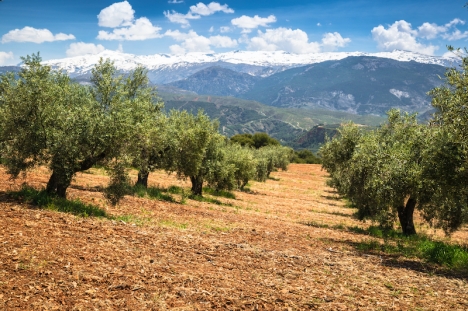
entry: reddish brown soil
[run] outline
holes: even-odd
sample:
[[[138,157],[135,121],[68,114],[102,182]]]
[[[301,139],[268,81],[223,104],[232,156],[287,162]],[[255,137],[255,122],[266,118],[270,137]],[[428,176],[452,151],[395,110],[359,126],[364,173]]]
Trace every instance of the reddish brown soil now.
[[[24,180],[10,181],[4,172],[0,171],[0,310],[317,310],[468,310],[468,280],[462,275],[446,275],[435,267],[413,259],[367,254],[356,250],[356,244],[370,237],[338,229],[307,226],[305,222],[321,224],[364,227],[368,225],[352,218],[353,210],[345,207],[333,191],[325,186],[325,173],[316,165],[291,165],[289,171],[273,173],[275,179],[263,183],[251,183],[251,193],[235,192],[236,199],[217,198],[233,206],[217,205],[189,200],[184,205],[127,196],[118,207],[110,207],[99,192],[93,191],[94,187],[105,185],[107,178],[98,170],[77,177],[68,193],[69,197],[98,205],[114,216],[126,215],[127,221],[78,217],[68,214],[37,209],[30,205],[14,201],[4,193],[10,189],[18,189]],[[151,184],[166,187],[172,185],[189,186],[185,183],[163,173],[154,173],[149,180]],[[37,169],[25,178],[31,186],[43,187],[49,175],[45,169]],[[463,230],[451,238],[455,241],[466,241],[467,231]],[[420,224],[419,231],[428,230]]]

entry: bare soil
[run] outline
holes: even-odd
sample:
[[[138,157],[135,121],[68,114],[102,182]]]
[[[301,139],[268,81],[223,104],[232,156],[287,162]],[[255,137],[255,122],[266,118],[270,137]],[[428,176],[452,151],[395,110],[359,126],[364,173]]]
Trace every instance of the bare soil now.
[[[90,217],[82,218],[68,214],[44,210],[13,200],[5,191],[19,189],[24,180],[34,187],[44,187],[49,174],[46,169],[37,169],[24,178],[12,181],[0,170],[0,310],[468,310],[468,284],[465,276],[445,273],[443,268],[427,264],[417,259],[366,253],[357,250],[355,245],[371,237],[340,229],[350,226],[369,226],[353,218],[354,210],[346,207],[333,190],[325,186],[326,175],[318,165],[292,165],[288,171],[274,173],[266,183],[251,182],[250,192],[235,192],[236,199],[216,198],[229,205],[218,205],[190,200],[186,204],[172,203],[128,196],[116,207],[109,206],[96,188],[107,184],[107,177],[98,169],[78,175],[68,192],[69,197],[100,206],[110,214],[127,220],[114,220]],[[188,188],[190,184],[158,171],[150,176],[150,185],[165,187],[176,185]],[[456,242],[465,242],[468,233],[465,228],[450,238]],[[441,234],[419,224],[417,229],[444,238]]]

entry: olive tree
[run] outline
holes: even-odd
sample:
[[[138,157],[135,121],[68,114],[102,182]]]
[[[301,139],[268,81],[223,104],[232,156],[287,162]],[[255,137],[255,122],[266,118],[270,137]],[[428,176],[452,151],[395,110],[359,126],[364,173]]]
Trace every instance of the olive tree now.
[[[289,164],[293,156],[294,152],[291,148],[278,145],[267,145],[269,146],[262,147],[254,151],[255,158],[257,159],[257,166],[256,181],[265,181],[270,175],[270,173],[278,169],[287,170]]]
[[[179,178],[189,178],[192,184],[191,192],[195,195],[202,195],[203,184],[207,177],[212,178],[210,174],[212,174],[214,168],[218,166],[218,158],[220,154],[217,149],[220,142],[224,139],[218,132],[218,123],[212,120],[200,110],[196,116],[186,111],[185,111],[170,110],[168,117],[168,136],[170,140],[165,156],[167,160],[165,164],[167,172],[176,172]]]
[[[48,194],[65,197],[67,189],[76,173],[90,168],[99,162],[103,163],[120,162],[130,158],[135,148],[135,133],[140,133],[146,130],[155,113],[159,112],[159,107],[153,104],[153,91],[148,87],[146,73],[142,68],[138,68],[125,79],[119,75],[111,62],[101,60],[93,70],[90,88],[75,83],[66,75],[41,64],[41,59],[38,54],[23,58],[24,66],[17,76],[10,73],[0,77],[0,131],[1,155],[8,172],[14,177],[31,168],[40,165],[47,165],[52,172],[46,187]]]

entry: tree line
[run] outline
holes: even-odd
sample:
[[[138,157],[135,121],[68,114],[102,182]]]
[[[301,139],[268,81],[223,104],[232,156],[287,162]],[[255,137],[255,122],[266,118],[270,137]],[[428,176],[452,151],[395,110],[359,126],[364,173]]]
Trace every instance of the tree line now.
[[[446,71],[444,84],[427,93],[432,97],[432,105],[436,112],[428,123],[418,123],[416,115],[393,110],[388,111],[388,121],[376,130],[363,132],[360,126],[350,123],[342,125],[337,136],[327,141],[320,150],[324,169],[330,174],[329,185],[335,187],[340,194],[345,196],[358,210],[358,216],[362,219],[371,219],[380,223],[382,227],[392,227],[397,219],[405,235],[415,235],[414,214],[418,210],[425,221],[434,227],[441,228],[448,234],[458,229],[468,221],[468,57],[463,57],[460,68],[451,68]]]
[[[265,181],[271,172],[279,168],[286,169],[293,153],[291,149],[268,140],[258,148],[249,145],[245,146],[218,133],[218,121],[211,119],[201,111],[195,115],[185,111],[173,110],[164,114],[162,101],[158,99],[155,89],[150,86],[146,70],[140,66],[126,76],[120,74],[110,60],[100,60],[93,70],[89,85],[82,85],[73,81],[67,74],[41,64],[40,53],[22,58],[24,65],[19,73],[8,73],[0,76],[0,156],[7,173],[14,178],[37,166],[47,166],[51,172],[45,191],[50,195],[65,198],[67,190],[75,175],[97,165],[104,166],[109,172],[110,182],[105,191],[106,196],[114,205],[129,191],[130,183],[128,168],[133,167],[139,171],[136,184],[147,187],[149,174],[158,168],[191,180],[191,190],[194,195],[202,195],[204,184],[219,190],[243,189],[250,180]]]

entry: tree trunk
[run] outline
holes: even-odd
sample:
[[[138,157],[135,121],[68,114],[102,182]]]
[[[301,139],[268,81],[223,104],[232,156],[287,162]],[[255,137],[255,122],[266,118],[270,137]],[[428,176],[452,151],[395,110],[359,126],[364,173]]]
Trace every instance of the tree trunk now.
[[[62,174],[56,173],[58,172],[54,170],[51,175],[48,182],[46,187],[46,191],[49,195],[53,196],[57,196],[61,198],[66,198],[66,192],[71,183],[71,177],[67,177],[67,175],[66,174]]]
[[[57,185],[57,175],[55,171],[53,171],[51,176],[50,177],[46,187],[46,190],[47,194],[52,195],[56,195]]]
[[[148,182],[149,172],[145,170],[141,169],[138,173],[138,178],[136,183],[135,186],[140,185],[147,189],[148,186]]]
[[[203,179],[201,177],[197,176],[191,176],[190,178],[192,185],[192,186],[191,190],[193,195],[197,195],[202,196],[203,183]]]
[[[406,206],[402,206],[398,208],[398,215],[402,230],[404,235],[408,235],[407,236],[416,234],[413,217],[414,211],[417,203],[416,200],[411,197],[407,200]]]

